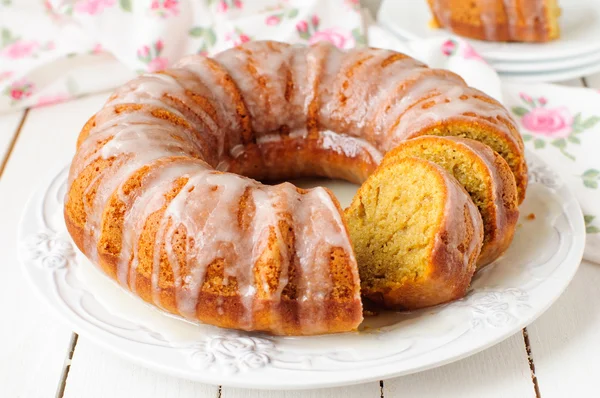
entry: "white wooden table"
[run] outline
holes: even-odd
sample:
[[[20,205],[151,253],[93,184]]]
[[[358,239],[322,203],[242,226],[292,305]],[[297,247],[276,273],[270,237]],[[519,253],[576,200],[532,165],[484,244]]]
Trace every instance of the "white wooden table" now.
[[[26,200],[47,176],[48,171],[66,164],[72,157],[78,132],[88,117],[98,109],[108,96],[106,92],[64,103],[0,116],[0,300],[3,304],[0,321],[0,397],[57,397],[80,398],[108,397],[115,398],[146,397],[216,398],[253,397],[361,398],[374,397],[538,397],[551,398],[600,396],[600,380],[597,369],[600,353],[600,342],[597,336],[600,329],[600,266],[584,262],[567,291],[544,315],[526,329],[494,347],[464,360],[433,370],[409,376],[351,387],[300,392],[271,392],[244,390],[199,384],[159,374],[128,362],[100,348],[84,337],[78,336],[35,295],[22,274],[16,251],[16,229]],[[600,75],[562,83],[568,85],[600,88]]]

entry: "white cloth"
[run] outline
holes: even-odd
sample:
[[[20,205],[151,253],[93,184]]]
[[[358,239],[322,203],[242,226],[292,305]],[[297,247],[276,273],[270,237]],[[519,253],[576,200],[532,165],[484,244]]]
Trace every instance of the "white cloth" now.
[[[164,68],[184,55],[192,53],[212,54],[249,40],[268,39],[308,44],[326,39],[342,49],[366,44],[366,36],[359,0],[18,0],[0,0],[0,113],[60,101],[84,94],[111,89],[140,73]],[[435,67],[447,68],[461,75],[472,85],[503,101],[520,124],[527,147],[551,164],[567,183],[579,200],[583,210],[588,234],[585,259],[600,263],[600,158],[595,152],[600,146],[600,93],[594,90],[541,84],[525,85],[502,83],[496,73],[466,42],[456,38],[442,38],[404,43],[373,24],[368,31],[369,45],[405,52]]]

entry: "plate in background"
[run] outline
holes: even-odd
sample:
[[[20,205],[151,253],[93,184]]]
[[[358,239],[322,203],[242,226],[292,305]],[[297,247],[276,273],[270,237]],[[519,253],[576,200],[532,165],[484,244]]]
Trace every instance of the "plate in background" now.
[[[567,69],[545,72],[516,73],[502,72],[498,72],[503,81],[514,82],[532,83],[553,82],[558,82],[582,77],[600,72],[600,62],[593,62],[592,64],[586,65],[576,68]]]
[[[600,64],[600,51],[579,56],[555,60],[545,60],[537,62],[531,61],[520,62],[488,61],[490,65],[499,72],[521,73],[533,73],[554,72],[567,69],[572,69],[584,67],[593,64]]]
[[[560,18],[561,30],[561,37],[555,41],[541,44],[525,43],[508,43],[480,41],[466,38],[479,54],[490,61],[521,62],[526,61],[555,60],[584,55],[600,51],[600,0],[563,0],[560,4],[563,13]],[[377,20],[384,26],[405,39],[420,39],[434,37],[441,35],[447,35],[450,31],[429,28],[431,13],[425,0],[384,0],[379,10]]]

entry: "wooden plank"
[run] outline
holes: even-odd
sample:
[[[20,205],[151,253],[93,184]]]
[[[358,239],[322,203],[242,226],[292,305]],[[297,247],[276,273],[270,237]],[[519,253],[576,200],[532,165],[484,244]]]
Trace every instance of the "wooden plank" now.
[[[63,397],[68,398],[103,398],[107,397],[118,398],[142,397],[149,398],[155,397],[200,398],[217,398],[219,393],[217,386],[206,385],[176,378],[147,369],[134,364],[111,353],[80,336],[73,357]]]
[[[474,398],[517,397],[521,398],[530,397],[535,397],[527,356],[524,346],[522,333],[518,333],[505,341],[485,351],[460,361],[428,371],[385,381],[383,391],[385,398],[405,397],[434,398],[440,397],[449,398]]]
[[[595,396],[600,388],[600,379],[598,375],[598,360],[600,356],[600,345],[598,341],[598,332],[600,328],[600,313],[597,309],[600,305],[600,266],[584,261],[572,282],[555,304],[533,324],[528,327],[531,347],[542,398],[553,398]]]
[[[17,256],[16,231],[25,203],[34,190],[47,180],[49,170],[56,170],[67,163],[73,154],[76,136],[86,119],[103,101],[105,96],[97,96],[54,106],[30,110],[0,180],[0,251],[1,255],[0,278],[3,282],[0,296],[7,305],[3,306],[0,333],[0,397],[54,397],[59,385],[71,337],[71,331],[34,293],[23,275]]]
[[[576,78],[578,79],[572,79],[555,83],[555,84],[564,86],[575,87],[579,87],[583,86],[583,84],[580,78]]]
[[[0,115],[0,170],[1,170],[7,155],[14,142],[17,130],[25,112],[21,111],[2,115]]]
[[[272,391],[254,390],[231,388],[223,387],[221,393],[221,398],[377,398],[381,397],[381,390],[379,381],[364,384],[346,387],[325,389],[296,391]]]
[[[600,295],[594,281],[600,281],[600,269],[595,265],[584,261],[574,279],[558,301],[544,314],[535,322],[527,328],[531,363],[535,368],[540,398],[589,395],[589,391],[597,390],[600,385],[600,381],[595,375],[594,371],[600,350],[594,337],[593,329],[579,339],[578,334],[582,322],[570,322],[573,317],[585,323],[587,313],[584,309],[595,303],[600,304]],[[600,74],[580,79],[575,79],[572,86],[581,87],[600,88]],[[565,340],[570,340],[573,336],[572,344],[564,346]],[[595,324],[600,327],[600,318]],[[597,348],[589,351],[589,347]]]

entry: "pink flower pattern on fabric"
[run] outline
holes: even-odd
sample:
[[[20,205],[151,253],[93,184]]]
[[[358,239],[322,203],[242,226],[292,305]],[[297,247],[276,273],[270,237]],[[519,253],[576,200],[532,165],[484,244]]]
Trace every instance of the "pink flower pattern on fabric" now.
[[[278,11],[274,14],[268,15],[265,20],[265,25],[272,27],[280,25],[284,20],[293,20],[299,15],[299,10],[296,8],[286,6],[284,3],[280,3],[275,6],[269,7],[263,11],[267,12],[274,11]]]
[[[522,123],[525,128],[530,131],[548,137],[555,138],[566,137],[570,134],[573,121],[573,117],[566,107],[562,107],[551,109],[540,107],[533,109],[522,118]]]
[[[13,59],[17,59],[24,58],[32,56],[39,47],[38,42],[34,41],[30,41],[18,40],[7,46],[0,52],[2,56]]]
[[[323,41],[331,43],[341,49],[354,47],[356,43],[352,33],[347,32],[342,29],[335,27],[324,29],[319,29],[320,19],[317,15],[312,15],[310,21],[302,20],[296,24],[296,29],[299,35],[302,39],[307,40],[308,44],[314,44]]]
[[[351,9],[355,11],[359,11],[361,6],[360,4],[360,0],[344,0],[345,5]]]
[[[448,57],[456,55],[460,55],[463,59],[468,60],[475,60],[485,62],[484,60],[468,42],[464,41],[460,41],[453,39],[448,39],[442,43],[441,50],[442,54]]]
[[[324,30],[318,31],[313,34],[309,40],[309,44],[313,45],[312,44],[323,41],[329,42],[341,49],[345,48],[349,48],[354,46],[354,41],[353,37],[342,30],[337,28],[330,28]]]
[[[274,26],[278,25],[281,21],[281,19],[279,16],[275,15],[271,15],[266,18],[265,23],[268,26]]]
[[[35,106],[39,107],[44,106],[50,105],[64,101],[70,98],[71,97],[67,94],[56,94],[52,95],[47,95],[41,96],[38,98]]]
[[[225,35],[225,40],[232,43],[234,47],[244,43],[248,42],[253,39],[238,28],[234,28],[236,29],[232,32],[230,32]]]
[[[177,16],[179,13],[179,0],[152,0],[150,8],[151,10],[161,17],[164,18],[171,16]]]
[[[457,44],[456,41],[452,40],[446,40],[442,45],[441,50],[443,54],[447,56],[451,56],[455,53],[457,48]]]
[[[164,47],[162,40],[158,40],[153,44],[152,48],[147,45],[143,46],[137,50],[137,55],[138,59],[146,65],[145,70],[138,70],[139,73],[148,72],[155,72],[166,69],[168,67],[169,61],[166,57],[161,57],[160,55]]]
[[[1,82],[10,78],[13,74],[13,72],[11,71],[6,71],[4,72],[0,72],[0,82]]]
[[[534,149],[542,149],[546,148],[548,143],[551,147],[557,148],[563,155],[572,160],[576,159],[569,149],[571,145],[581,145],[581,138],[580,134],[593,127],[600,122],[600,116],[592,116],[585,119],[581,112],[574,114],[565,106],[551,107],[547,107],[549,100],[544,96],[536,98],[526,93],[522,92],[518,95],[524,106],[515,106],[511,108],[513,113],[519,118],[524,130],[522,135],[525,142],[532,142]]]
[[[462,54],[464,59],[470,59],[485,62],[484,60],[479,53],[477,53],[475,49],[467,42],[463,42],[465,43],[462,43],[463,47],[463,51]]]
[[[308,33],[308,23],[305,21],[300,21],[296,24],[296,28],[297,30],[301,35],[305,33]]]
[[[95,55],[100,54],[106,51],[100,43],[96,43],[90,52],[90,53]]]
[[[0,28],[0,110],[17,109],[53,101],[58,94],[67,93],[70,99],[74,94],[60,85],[66,85],[70,71],[53,71],[54,64],[52,60],[64,57],[69,58],[69,68],[79,68],[78,57],[92,56],[91,62],[110,62],[109,55],[115,55],[115,60],[141,73],[167,68],[171,61],[186,54],[196,53],[210,55],[234,45],[238,45],[254,39],[273,39],[305,44],[326,41],[346,49],[367,44],[363,26],[356,11],[360,6],[359,0],[332,0],[332,5],[324,6],[324,2],[318,2],[313,5],[289,0],[258,0],[252,3],[241,0],[199,0],[193,4],[185,0],[75,0],[67,1],[39,0],[39,10],[32,10],[40,15],[40,26],[33,30],[17,21],[9,21]],[[63,40],[59,33],[64,24],[81,31],[81,37],[72,36],[74,40]],[[210,21],[195,11],[197,5],[211,12],[216,19]],[[82,84],[81,94],[98,90],[103,83],[96,85]],[[113,22],[122,25],[130,34],[122,36],[111,27]],[[26,10],[27,6],[13,0],[9,8]],[[74,74],[72,80],[79,84],[84,74]],[[113,84],[120,76],[106,77],[107,84]],[[176,37],[182,32],[188,32],[186,37]],[[136,24],[140,17],[144,20],[144,24]],[[223,23],[230,24],[228,28],[220,28]],[[20,85],[22,80],[29,84]]]
[[[115,3],[116,0],[81,0],[76,3],[74,7],[74,11],[78,13],[85,13],[91,15],[95,15],[103,12],[105,8],[112,7]]]
[[[163,57],[157,57],[148,63],[148,72],[155,72],[160,71],[166,69],[169,63],[168,59],[167,59]]]
[[[243,9],[243,2],[240,0],[221,0],[217,3],[216,10],[219,13],[227,13],[229,10],[234,9]]]
[[[4,93],[10,97],[12,102],[17,102],[23,100],[28,97],[29,97],[33,94],[34,84],[24,79],[20,79],[20,80],[13,82],[10,86],[5,89]]]

